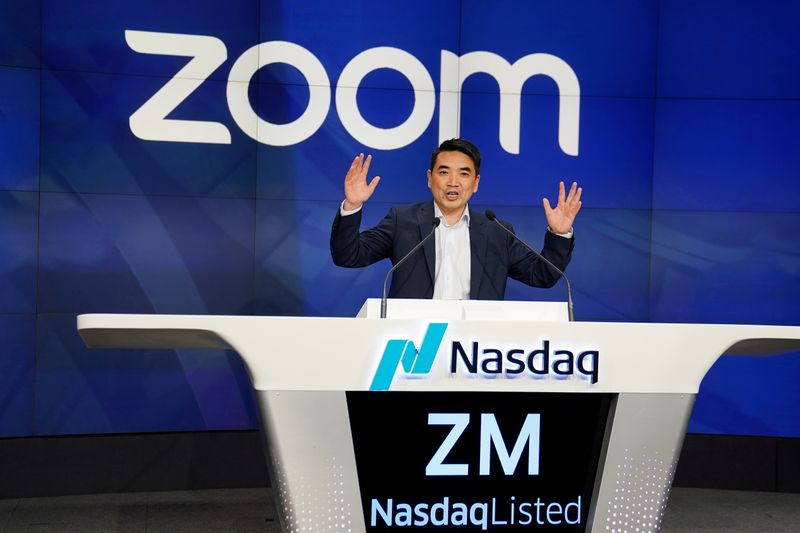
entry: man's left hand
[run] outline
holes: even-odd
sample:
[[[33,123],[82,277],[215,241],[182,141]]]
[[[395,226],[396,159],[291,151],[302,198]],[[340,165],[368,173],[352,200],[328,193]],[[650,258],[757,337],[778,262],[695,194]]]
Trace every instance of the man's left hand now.
[[[581,199],[582,189],[578,187],[576,182],[572,183],[568,196],[565,192],[565,187],[564,182],[560,182],[559,187],[558,202],[554,209],[552,208],[547,198],[543,198],[543,205],[548,225],[551,231],[558,234],[566,234],[572,229],[574,221],[582,205]]]

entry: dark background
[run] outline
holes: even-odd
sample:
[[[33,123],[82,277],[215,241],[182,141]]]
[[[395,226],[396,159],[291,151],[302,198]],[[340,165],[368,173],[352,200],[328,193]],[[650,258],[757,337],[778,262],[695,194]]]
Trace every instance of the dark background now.
[[[556,531],[583,531],[586,523],[611,394],[584,394],[460,393],[348,392],[347,397],[365,519],[369,527],[372,497],[378,499],[385,509],[387,498],[393,498],[395,504],[439,503],[448,495],[450,503],[460,502],[470,506],[476,502],[489,503],[489,516],[491,521],[491,498],[497,498],[497,519],[508,521],[510,497],[515,496],[517,505],[523,502],[559,502],[563,506],[581,497],[581,527],[564,524],[549,527],[536,525],[536,509],[531,505],[534,526],[502,526],[505,532],[531,528]],[[528,413],[540,413],[539,475],[528,476],[528,444],[513,475],[506,476],[493,447],[489,477],[479,475],[481,413],[494,414],[508,451],[512,450]],[[470,422],[445,460],[445,464],[469,464],[469,476],[425,476],[426,466],[452,429],[453,425],[428,425],[428,413],[470,413]],[[369,529],[373,531],[387,531],[393,529],[383,526]],[[526,518],[517,511],[516,521]],[[478,531],[479,527],[461,528]],[[377,525],[385,523],[379,518]]]

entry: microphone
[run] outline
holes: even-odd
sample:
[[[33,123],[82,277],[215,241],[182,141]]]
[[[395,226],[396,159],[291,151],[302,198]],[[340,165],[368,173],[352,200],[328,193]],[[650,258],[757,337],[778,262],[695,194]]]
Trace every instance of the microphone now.
[[[568,315],[569,321],[574,321],[574,316],[572,292],[570,283],[563,271],[558,268],[551,262],[536,250],[507,228],[497,219],[496,214],[490,209],[485,210],[485,216],[491,221],[495,223],[506,232],[512,236],[547,264],[551,269],[559,274],[565,281],[567,289],[568,305]]]
[[[383,291],[382,293],[380,318],[384,319],[386,318],[387,304],[387,285],[390,275],[401,265],[418,250],[435,234],[435,230],[441,223],[441,218],[434,217],[432,223],[433,228],[429,234],[419,243],[415,246],[399,261],[394,265],[386,275],[383,286]]]

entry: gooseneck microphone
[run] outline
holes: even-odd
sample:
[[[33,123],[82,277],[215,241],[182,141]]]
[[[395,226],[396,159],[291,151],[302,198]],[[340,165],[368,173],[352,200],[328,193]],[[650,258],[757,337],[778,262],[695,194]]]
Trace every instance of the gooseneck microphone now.
[[[558,268],[551,262],[536,250],[507,228],[498,220],[496,215],[492,210],[487,209],[484,214],[488,219],[496,224],[522,244],[539,258],[543,260],[550,268],[561,276],[565,281],[567,289],[568,305],[568,315],[569,321],[574,321],[574,316],[572,292],[570,283],[563,271]]]
[[[435,233],[436,228],[440,225],[441,219],[434,216],[432,223],[432,230],[422,241],[415,246],[399,261],[388,271],[384,280],[381,304],[380,318],[386,318],[387,308],[387,285],[390,275],[401,265],[427,242]]]

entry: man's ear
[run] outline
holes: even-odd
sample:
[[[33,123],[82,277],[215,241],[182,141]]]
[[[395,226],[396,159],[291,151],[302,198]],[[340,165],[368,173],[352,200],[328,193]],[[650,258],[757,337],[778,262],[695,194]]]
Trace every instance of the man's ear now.
[[[478,174],[476,177],[475,183],[474,184],[473,193],[476,192],[477,192],[480,179],[480,175]]]
[[[431,177],[431,172],[429,168],[427,171],[427,185],[430,190],[431,186],[431,181],[430,183]]]

